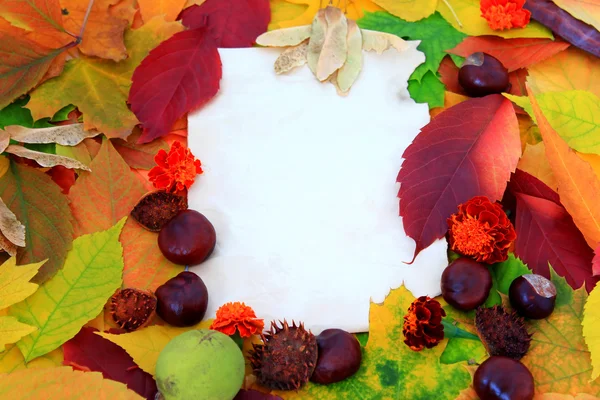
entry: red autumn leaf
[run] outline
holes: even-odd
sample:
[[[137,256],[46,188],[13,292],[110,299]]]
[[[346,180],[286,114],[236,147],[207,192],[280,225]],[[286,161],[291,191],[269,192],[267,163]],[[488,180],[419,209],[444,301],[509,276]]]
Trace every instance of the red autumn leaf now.
[[[506,39],[494,36],[475,36],[465,38],[462,42],[452,49],[446,51],[463,57],[467,57],[476,52],[484,52],[498,59],[510,72],[537,63],[550,57],[569,47],[569,43],[559,40],[532,38],[526,38]]]
[[[195,28],[207,25],[209,33],[214,37],[218,48],[229,48],[252,47],[257,37],[266,31],[271,18],[270,0],[231,0],[227,1],[217,0],[208,0],[199,6],[195,5],[184,10],[181,15],[182,23],[189,28]]]
[[[509,81],[511,85],[510,89],[509,89],[508,93],[519,96],[526,96],[527,94],[526,86],[525,85],[528,74],[527,70],[523,68],[524,69],[518,69],[509,73]]]
[[[593,275],[600,275],[600,244],[594,251],[594,256],[592,262],[592,269]]]
[[[127,385],[130,389],[149,400],[153,400],[157,392],[157,386],[152,376],[139,368],[125,350],[108,340],[94,333],[96,329],[87,327],[83,327],[77,335],[63,345],[64,359],[63,364],[79,370],[101,372],[104,378],[120,382]]]
[[[521,151],[518,122],[511,102],[500,95],[491,95],[481,98],[471,99],[456,105],[441,113],[422,129],[420,133],[403,154],[404,161],[397,178],[401,185],[398,195],[400,199],[400,214],[403,218],[405,233],[416,241],[415,255],[446,233],[448,217],[457,210],[458,205],[477,195],[486,196],[492,201],[501,199],[511,172],[515,170]]]
[[[587,244],[585,239],[574,223],[572,218],[562,206],[549,200],[520,193],[516,193],[517,203],[517,213],[515,223],[517,238],[515,242],[515,254],[532,269],[534,273],[550,278],[548,263],[552,266],[557,273],[565,278],[571,287],[579,289],[585,281],[588,292],[594,288],[597,279],[592,276],[592,265],[593,251]]]
[[[215,96],[219,89],[222,72],[221,60],[214,40],[207,32],[206,26],[195,29],[179,32],[153,49],[136,69],[132,78],[132,85],[129,95],[129,101],[132,110],[146,129],[140,137],[139,143],[146,143],[169,132],[175,121],[189,111],[199,107]]]
[[[68,194],[70,189],[74,184],[76,179],[75,172],[71,169],[65,167],[61,165],[56,165],[47,172],[55,183],[60,187],[63,194]]]
[[[560,199],[558,193],[553,190],[539,179],[530,174],[519,169],[517,169],[511,176],[511,178],[508,184],[508,190],[514,195],[519,193],[548,200],[560,205]]]

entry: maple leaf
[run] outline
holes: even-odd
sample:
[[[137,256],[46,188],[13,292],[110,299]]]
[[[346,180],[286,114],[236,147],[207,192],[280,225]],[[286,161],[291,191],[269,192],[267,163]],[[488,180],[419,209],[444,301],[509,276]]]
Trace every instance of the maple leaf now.
[[[600,31],[600,3],[598,2],[582,0],[554,0],[553,2],[558,6],[576,18],[593,26]]]
[[[539,23],[533,20],[524,28],[499,31],[493,30],[489,27],[485,19],[481,17],[480,4],[480,0],[452,0],[448,2],[440,1],[436,10],[451,24],[458,30],[470,36],[477,36],[488,35],[499,36],[505,38],[552,38],[551,32],[545,27]],[[451,4],[452,9],[447,5]],[[457,17],[460,22],[457,21]]]
[[[600,205],[596,200],[600,195],[600,183],[593,170],[586,162],[579,158],[559,136],[550,125],[540,108],[534,96],[530,92],[529,97],[537,123],[545,144],[547,158],[557,180],[558,190],[562,203],[585,238],[589,245],[593,248],[600,242]]]
[[[368,13],[361,19],[357,21],[361,29],[368,29],[376,31],[386,32],[406,39],[415,40],[422,40],[417,49],[424,53],[426,57],[426,61],[417,68],[410,77],[410,79],[421,81],[428,71],[436,72],[442,60],[446,54],[445,51],[452,48],[462,41],[467,36],[455,29],[442,18],[439,13],[435,13],[425,19],[418,22],[407,22],[392,15],[384,12],[379,12],[375,13]]]
[[[443,364],[438,361],[444,350],[446,339],[434,348],[416,353],[403,343],[404,338],[402,332],[403,318],[414,298],[405,287],[390,291],[383,304],[371,303],[369,317],[370,324],[368,341],[364,349],[361,367],[357,373],[343,381],[325,386],[309,383],[302,389],[297,392],[273,392],[284,399],[435,399],[439,400],[454,399],[462,389],[469,385],[471,378],[466,369],[461,364]]]
[[[269,0],[232,0],[225,2],[218,0],[208,0],[199,6],[195,5],[185,10],[182,14],[182,24],[191,29],[206,27],[208,32],[214,39],[217,47],[224,48],[252,47],[257,37],[264,32],[266,32],[271,16]]]
[[[161,138],[155,139],[154,141],[144,144],[137,144],[141,134],[141,130],[134,129],[134,133],[127,138],[127,140],[119,139],[113,139],[112,142],[115,148],[130,167],[140,169],[149,170],[156,166],[154,159],[159,150],[164,150],[168,152],[170,147],[166,141]]]
[[[159,16],[164,16],[165,21],[169,21],[170,22],[175,21],[184,7],[186,0],[138,0],[139,8],[143,21],[149,21],[153,18]]]
[[[64,398],[68,394],[70,399],[76,399],[87,400],[91,398],[96,398],[100,393],[103,398],[129,400],[142,400],[144,399],[122,384],[111,380],[103,379],[101,373],[75,371],[67,367],[24,370],[0,375],[0,395],[4,398],[26,398],[55,399]]]
[[[102,373],[104,378],[123,383],[130,389],[147,399],[153,399],[157,391],[156,384],[152,376],[140,369],[133,360],[122,348],[94,333],[95,329],[83,327],[75,337],[65,343],[63,347],[64,353],[64,365],[68,365],[78,369],[84,369]]]
[[[0,373],[9,373],[15,371],[27,369],[48,368],[62,366],[63,354],[61,347],[45,355],[39,357],[27,363],[25,361],[22,354],[16,344],[7,345],[5,352],[0,352]]]
[[[134,70],[151,49],[173,34],[183,29],[180,23],[174,22],[166,23],[160,18],[154,18],[139,29],[127,31],[125,35],[125,41],[130,53],[127,59],[118,63],[83,56],[70,60],[66,63],[64,72],[58,77],[44,83],[31,92],[31,98],[28,107],[35,119],[54,114],[57,110],[68,104],[76,104],[85,117],[84,126],[85,130],[96,129],[109,137],[127,137],[138,122],[134,114],[127,108],[127,98],[131,84],[131,79]],[[110,90],[96,90],[99,88],[113,88]]]
[[[576,46],[597,56],[600,57],[600,32],[595,28],[576,18],[558,6],[553,1],[543,0],[528,0],[524,5],[525,9],[530,11],[532,20],[538,21],[550,29],[565,40]]]
[[[140,143],[146,143],[169,132],[174,122],[184,114],[203,105],[218,92],[222,74],[220,57],[214,39],[209,34],[206,27],[202,27],[177,33],[152,50],[136,69],[132,78],[132,84],[128,99],[132,110],[142,123],[146,129],[140,138]]]
[[[9,309],[10,315],[17,317],[20,321],[36,327],[37,331],[21,339],[17,344],[27,362],[55,349],[74,336],[84,324],[98,315],[111,295],[120,287],[123,268],[122,247],[118,239],[125,221],[124,217],[119,223],[107,230],[78,237],[73,243],[73,248],[67,256],[64,267],[50,280],[42,285],[41,289],[23,301],[14,305]]]
[[[38,289],[38,285],[30,281],[36,274],[45,261],[26,265],[16,266],[16,257],[12,257],[3,263],[0,269],[0,310],[4,309],[12,305],[22,301],[31,295]]]
[[[551,92],[560,92],[572,90],[581,90],[591,92],[600,98],[600,80],[594,75],[594,71],[600,70],[600,58],[595,57],[588,53],[571,46],[570,48],[528,68],[529,75],[528,80],[528,84],[532,92],[537,95],[542,93]]]
[[[556,179],[548,162],[545,153],[545,147],[544,142],[533,145],[527,144],[523,154],[517,165],[517,169],[519,169],[530,174],[540,180],[554,190],[556,190],[557,186]]]
[[[418,103],[427,103],[430,109],[432,108],[444,106],[445,92],[445,86],[433,71],[429,71],[421,78],[421,82],[415,79],[409,79],[408,84],[408,90],[410,94],[410,97]]]
[[[425,126],[403,155],[404,160],[396,181],[401,183],[398,195],[400,199],[400,214],[403,218],[405,233],[416,241],[415,257],[419,252],[444,235],[448,228],[446,220],[456,211],[458,205],[477,195],[487,196],[493,201],[501,198],[511,173],[515,168],[521,152],[517,120],[511,103],[498,94],[481,98],[468,100],[443,112]]]
[[[132,332],[123,334],[115,334],[104,332],[96,332],[96,334],[114,343],[124,349],[133,359],[136,364],[143,370],[153,376],[155,375],[155,369],[159,354],[163,349],[172,339],[181,334],[190,330],[201,329],[208,329],[213,320],[205,320],[191,327],[180,328],[156,325]]]
[[[0,316],[0,351],[4,350],[6,344],[11,344],[16,342],[23,337],[32,333],[38,329],[34,327],[20,322],[16,318],[7,316]]]
[[[524,68],[544,60],[564,50],[569,47],[569,43],[563,41],[557,40],[533,38],[526,38],[506,39],[494,36],[481,36],[477,37],[468,37],[462,42],[447,52],[460,56],[467,57],[476,52],[484,52],[496,58],[511,72],[520,68]]]
[[[33,281],[37,283],[44,282],[54,275],[62,266],[68,250],[72,247],[73,233],[72,219],[67,198],[60,192],[60,188],[53,182],[49,176],[34,168],[21,164],[11,162],[8,170],[5,175],[0,178],[0,195],[8,207],[27,228],[25,240],[26,247],[17,251],[17,260],[21,265],[42,260],[49,259],[40,269]]]

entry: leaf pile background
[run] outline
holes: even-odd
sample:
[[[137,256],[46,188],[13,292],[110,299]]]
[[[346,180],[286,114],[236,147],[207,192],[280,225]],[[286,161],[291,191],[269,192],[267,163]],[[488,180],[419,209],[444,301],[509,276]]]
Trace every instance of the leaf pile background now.
[[[534,336],[524,362],[534,374],[538,399],[591,399],[600,397],[600,316],[597,283],[600,272],[600,166],[600,32],[600,7],[582,0],[526,1],[534,19],[526,28],[494,32],[480,16],[479,0],[229,0],[96,0],[90,3],[72,0],[13,0],[0,2],[0,54],[0,90],[0,250],[0,385],[0,397],[85,398],[100,392],[107,398],[154,398],[157,390],[153,375],[158,354],[172,338],[190,329],[209,327],[210,320],[189,328],[174,328],[157,319],[148,327],[128,334],[117,330],[105,303],[120,286],[153,290],[184,269],[168,261],[157,248],[156,233],[147,231],[128,216],[140,198],[153,189],[147,172],[155,166],[154,156],[177,141],[187,144],[187,113],[200,108],[219,92],[222,68],[218,48],[254,47],[257,37],[267,31],[310,25],[318,11],[330,5],[339,8],[363,30],[387,33],[393,39],[417,40],[426,60],[411,74],[406,88],[414,101],[428,107],[432,118],[399,160],[400,208],[407,234],[417,242],[416,254],[447,233],[446,221],[459,204],[478,194],[501,202],[514,224],[518,235],[507,261],[489,267],[494,286],[484,306],[504,304],[511,280],[530,271],[550,277],[558,287],[557,308],[548,319],[527,323]],[[348,398],[477,399],[471,387],[471,372],[487,355],[475,333],[472,313],[460,313],[441,301],[447,313],[446,339],[433,349],[415,353],[403,344],[402,319],[414,296],[403,287],[391,291],[383,304],[370,304],[370,333],[357,335],[363,348],[363,364],[356,376],[328,387],[310,383],[301,391],[271,393],[281,398],[326,399]],[[458,72],[466,56],[483,50],[507,66],[511,86],[506,93],[470,99],[458,83]],[[248,368],[244,388],[264,391]],[[253,337],[244,342],[245,351],[260,338]],[[360,32],[351,21],[348,33]]]

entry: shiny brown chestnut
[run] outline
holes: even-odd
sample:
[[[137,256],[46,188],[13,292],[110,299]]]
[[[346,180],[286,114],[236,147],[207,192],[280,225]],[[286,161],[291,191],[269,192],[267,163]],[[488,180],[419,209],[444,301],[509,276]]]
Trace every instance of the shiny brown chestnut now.
[[[316,367],[311,377],[311,381],[321,384],[329,384],[341,381],[351,376],[357,372],[360,367],[362,355],[360,344],[354,335],[340,329],[327,329],[317,336],[318,356]]]
[[[461,257],[450,264],[444,271],[441,278],[441,290],[443,298],[447,303],[460,310],[472,310],[483,304],[486,300],[492,286],[492,277],[487,267],[480,263],[465,257]]]
[[[519,362],[510,358],[501,356],[492,356],[482,363],[478,368],[475,373],[473,381],[473,388],[481,400],[532,400],[534,396],[534,381],[531,373],[526,366]]]
[[[472,54],[466,58],[459,71],[458,78],[460,84],[467,94],[472,97],[482,97],[491,94],[506,92],[510,87],[508,71],[497,58],[485,53],[478,52]]]
[[[158,300],[156,313],[166,322],[171,325],[181,327],[192,326],[200,322],[205,315],[208,303],[208,291],[203,281],[194,273],[187,271],[183,271],[157,288],[155,294]]]
[[[216,242],[216,233],[214,228],[210,221],[202,214],[197,211],[188,209],[180,212],[161,228],[158,238],[158,242],[159,248],[165,257],[173,263],[183,265],[196,265],[208,258],[214,249]]]
[[[557,292],[555,285],[549,280],[541,275],[533,274],[527,274],[514,279],[509,289],[509,298],[511,305],[521,316],[532,319],[543,319],[549,316],[554,310]]]

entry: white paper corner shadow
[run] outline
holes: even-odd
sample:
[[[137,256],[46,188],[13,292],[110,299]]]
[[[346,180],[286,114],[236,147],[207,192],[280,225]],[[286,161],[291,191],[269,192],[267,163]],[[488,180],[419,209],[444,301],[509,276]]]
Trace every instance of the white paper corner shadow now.
[[[189,206],[207,216],[217,231],[217,245],[213,254],[207,261],[190,269],[203,279],[209,290],[208,317],[214,317],[216,309],[228,301],[243,301],[254,308],[258,316],[266,320],[301,320],[315,333],[333,327],[355,332],[368,331],[370,301],[382,302],[391,289],[405,284],[414,296],[440,294],[440,275],[447,264],[445,239],[438,241],[421,253],[412,265],[402,263],[412,259],[415,243],[404,234],[398,206],[396,177],[402,161],[402,153],[429,119],[427,104],[414,104],[406,89],[408,77],[424,59],[415,44],[401,54],[391,49],[380,55],[365,51],[363,71],[347,97],[338,96],[332,84],[320,84],[305,66],[278,77],[273,71],[273,64],[281,49],[220,49],[223,66],[222,88],[216,98],[201,110],[189,116],[189,147],[202,162],[204,173],[198,177],[189,194]]]

